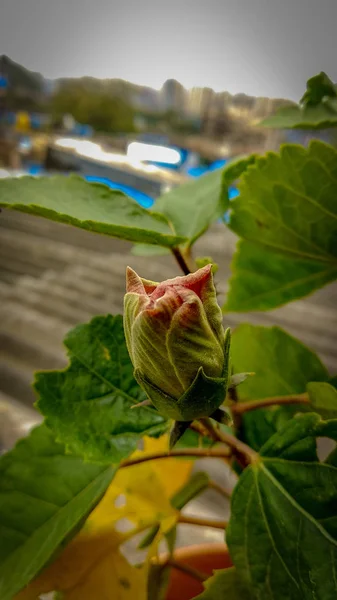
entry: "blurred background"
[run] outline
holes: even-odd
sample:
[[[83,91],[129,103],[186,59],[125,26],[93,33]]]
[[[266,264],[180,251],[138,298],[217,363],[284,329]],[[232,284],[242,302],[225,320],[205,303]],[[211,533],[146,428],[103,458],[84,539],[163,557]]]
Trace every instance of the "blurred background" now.
[[[3,145],[0,158],[2,166],[36,175],[54,170],[81,172],[85,176],[104,178],[104,182],[118,189],[123,189],[147,207],[156,196],[189,177],[198,177],[210,169],[221,168],[231,157],[274,147],[280,142],[280,134],[258,127],[258,122],[281,106],[289,104],[289,100],[250,96],[243,93],[231,95],[228,91],[216,92],[208,87],[195,87],[188,89],[175,79],[167,79],[159,90],[120,79],[103,79],[86,76],[50,80],[18,63],[5,54],[0,59],[0,98]],[[143,191],[149,198],[143,198],[137,192]]]
[[[123,191],[149,209],[157,197],[184,182],[221,167],[239,155],[278,149],[283,140],[307,144],[312,136],[331,139],[323,133],[270,130],[259,126],[259,121],[302,96],[307,78],[322,70],[337,81],[337,0],[232,0],[133,1],[77,0],[3,0],[0,10],[0,177],[36,176],[75,172],[88,179]],[[67,363],[61,340],[70,328],[96,314],[116,313],[122,310],[126,264],[130,265],[143,276],[158,281],[178,274],[171,256],[138,257],[131,244],[4,209],[0,216],[0,452],[8,448],[40,418],[32,406],[35,399],[31,384],[35,370],[61,368]],[[267,313],[226,315],[227,327],[246,320],[254,324],[281,325],[316,351],[331,371],[336,366],[337,286],[330,286],[308,298]],[[220,297],[225,295],[236,237],[218,223],[196,244],[196,256],[211,256],[220,266],[216,276]],[[198,506],[198,512],[222,513],[223,508],[211,500]],[[232,197],[239,192],[233,186]]]
[[[77,0],[53,2],[46,0],[3,0],[0,21],[0,168],[37,175],[58,170],[62,172],[76,171],[85,176],[126,192],[148,208],[157,196],[187,179],[221,167],[230,159],[239,155],[276,149],[282,141],[307,142],[311,135],[286,131],[280,132],[259,127],[259,122],[283,106],[298,100],[302,95],[306,79],[323,69],[332,77],[337,72],[335,67],[337,7],[334,0],[322,0],[320,7],[312,0],[239,0],[210,0],[207,4],[190,0],[166,2],[126,0],[122,2]]]

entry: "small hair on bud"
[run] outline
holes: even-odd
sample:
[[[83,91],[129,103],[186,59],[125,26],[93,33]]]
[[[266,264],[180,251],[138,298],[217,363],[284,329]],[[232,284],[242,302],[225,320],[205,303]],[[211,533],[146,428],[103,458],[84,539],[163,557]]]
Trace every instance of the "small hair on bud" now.
[[[152,404],[151,400],[147,399],[131,406],[131,409],[139,408],[141,407],[148,406]]]

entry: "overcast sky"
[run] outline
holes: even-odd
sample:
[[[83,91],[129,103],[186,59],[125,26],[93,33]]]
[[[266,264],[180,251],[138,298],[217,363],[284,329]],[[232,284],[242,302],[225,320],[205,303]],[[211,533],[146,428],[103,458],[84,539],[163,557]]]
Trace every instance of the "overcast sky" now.
[[[337,0],[43,0],[0,0],[0,54],[7,54],[14,60],[50,78],[88,75],[113,78],[118,77],[137,83],[159,88],[167,78],[176,78],[187,87],[203,85],[233,93],[244,92],[248,94],[288,98],[298,100],[303,93],[305,79],[323,69],[337,82]]]

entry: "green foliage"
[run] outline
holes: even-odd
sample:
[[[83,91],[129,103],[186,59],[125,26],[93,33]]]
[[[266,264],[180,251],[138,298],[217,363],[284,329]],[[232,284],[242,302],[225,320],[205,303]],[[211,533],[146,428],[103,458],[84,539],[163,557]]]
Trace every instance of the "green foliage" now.
[[[168,248],[155,245],[145,244],[135,244],[131,250],[131,254],[135,256],[143,256],[147,257],[158,256],[162,256],[170,254],[170,250]]]
[[[212,274],[215,275],[219,268],[218,264],[215,263],[211,257],[197,257],[195,260],[196,265],[198,269],[210,264],[212,265]]]
[[[337,278],[337,269],[331,262],[331,266],[324,263],[298,258],[292,258],[284,254],[271,252],[255,243],[245,240],[239,240],[232,263],[232,275],[230,279],[230,290],[223,310],[230,312],[244,312],[252,310],[269,310],[310,294],[315,290],[324,286]]]
[[[134,117],[133,111],[127,100],[110,94],[98,89],[91,89],[79,84],[71,84],[73,85],[64,86],[55,93],[51,100],[51,111],[56,119],[65,114],[71,114],[77,122],[92,126],[95,130],[109,133],[128,132],[132,132],[135,130],[133,121]]]
[[[105,185],[87,182],[82,178],[74,175],[68,177],[58,176],[43,178],[26,177],[13,179],[1,179],[0,184],[0,205],[12,209],[33,214],[78,227],[91,231],[135,242],[157,244],[170,247],[185,241],[183,236],[177,237],[172,231],[165,217],[151,212],[139,206],[135,201],[118,191],[112,191]]]
[[[316,411],[320,413],[323,417],[328,419],[337,418],[337,389],[331,385],[327,382],[312,382],[307,385],[307,389],[311,404]]]
[[[244,173],[239,186],[240,195],[231,202],[230,228],[244,240],[238,247],[233,262],[233,273],[225,309],[231,311],[268,310],[308,294],[337,278],[337,153],[331,146],[314,140],[307,149],[293,144],[282,146],[280,154],[269,153],[257,159]]]
[[[249,600],[252,598],[247,589],[243,587],[241,582],[238,577],[235,567],[214,572],[216,573],[204,583],[206,589],[203,593],[197,596],[195,600]]]
[[[231,555],[239,575],[252,592],[253,598],[298,600],[299,598],[333,600],[337,594],[337,580],[334,576],[337,566],[337,470],[335,466],[318,462],[316,454],[316,437],[337,438],[337,421],[322,421],[318,415],[308,414],[299,416],[288,423],[280,432],[276,433],[262,449],[260,459],[244,471],[234,492],[232,500],[232,513],[227,533],[227,540]]]
[[[203,437],[195,431],[189,428],[188,428],[182,436],[177,442],[174,449],[191,448],[197,447],[206,448],[212,446],[213,442],[207,437]]]
[[[309,382],[320,382],[328,380],[328,373],[316,354],[310,350],[300,342],[278,327],[268,328],[243,324],[234,331],[231,345],[232,361],[235,372],[255,372],[254,376],[247,378],[238,388],[239,400],[255,400],[304,393]],[[248,412],[244,415],[243,422],[242,436],[250,446],[257,450],[278,430],[299,411],[308,410],[306,405],[296,404],[284,406],[274,406],[269,408]]]
[[[320,105],[312,106],[290,106],[282,108],[273,116],[267,118],[260,122],[261,126],[277,129],[291,129],[314,130],[320,130],[337,126],[337,104],[329,99]]]
[[[52,433],[44,424],[32,431],[29,437],[20,441],[14,449],[0,459],[0,600],[9,600],[33,578],[53,555],[65,539],[69,537],[102,497],[114,475],[115,469],[110,466],[104,467],[84,462],[77,456],[65,454],[65,447],[55,441]]]
[[[310,78],[307,82],[307,87],[306,91],[300,101],[301,105],[311,106],[315,106],[319,104],[328,98],[337,98],[337,87],[331,80],[324,72],[320,72],[320,73]]]
[[[90,323],[78,326],[70,331],[64,342],[67,349],[70,361],[68,368],[62,371],[41,372],[36,375],[35,388],[39,395],[38,407],[45,416],[48,425],[69,450],[82,455],[87,459],[103,463],[118,463],[135,449],[142,435],[158,435],[167,429],[166,421],[155,409],[144,407],[130,408],[140,401],[144,400],[145,396],[133,377],[133,369],[125,343],[122,316],[95,317]]]
[[[267,127],[279,129],[307,129],[311,130],[329,128],[337,126],[337,88],[325,73],[322,72],[308,80],[306,91],[300,101],[299,105],[295,106],[290,105],[279,109],[274,116],[269,117],[263,120],[260,125]]]
[[[154,210],[164,215],[173,226],[176,235],[186,236],[188,240],[187,246],[191,247],[216,219],[222,219],[229,207],[229,186],[235,182],[248,167],[256,161],[256,154],[248,157],[240,157],[228,163],[223,169],[219,169],[184,184],[159,197],[155,203]],[[133,250],[134,255],[150,256],[163,254],[163,250],[144,245],[136,245]]]
[[[171,500],[172,506],[178,510],[181,510],[187,504],[197,496],[207,489],[209,482],[209,478],[207,473],[201,472],[195,472],[192,476],[184,486],[175,494]]]
[[[257,158],[257,155],[253,154],[246,157],[239,157],[229,162],[223,170],[222,182],[221,183],[222,187],[221,196],[226,199],[224,206],[227,210],[230,206],[229,201],[229,187],[240,178],[250,165],[254,164]]]
[[[188,237],[188,245],[191,246],[208,228],[211,223],[224,214],[228,207],[227,198],[220,194],[220,190],[222,175],[222,170],[220,169],[213,172],[205,174],[198,178],[171,190],[157,199],[154,206],[154,210],[166,216],[166,217],[173,226],[176,235]]]

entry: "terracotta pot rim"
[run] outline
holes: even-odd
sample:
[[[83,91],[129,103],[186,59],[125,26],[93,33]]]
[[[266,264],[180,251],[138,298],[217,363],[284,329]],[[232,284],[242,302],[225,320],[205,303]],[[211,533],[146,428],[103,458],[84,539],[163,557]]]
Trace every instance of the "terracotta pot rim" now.
[[[188,545],[179,547],[175,549],[174,554],[175,557],[182,557],[195,556],[203,554],[229,554],[228,545],[224,542],[203,542],[203,543]],[[162,553],[159,557],[159,562],[161,563],[166,561],[169,556],[169,553]]]
[[[176,548],[174,554],[174,558],[183,565],[189,566],[206,575],[206,577],[211,577],[214,570],[230,568],[232,563],[227,545],[223,542],[219,543],[205,542],[198,544]],[[202,583],[189,574],[173,567],[171,570],[170,581],[167,591],[166,600],[187,600],[193,598],[202,593],[203,589]],[[159,556],[159,561],[163,564],[168,557],[167,553]]]

